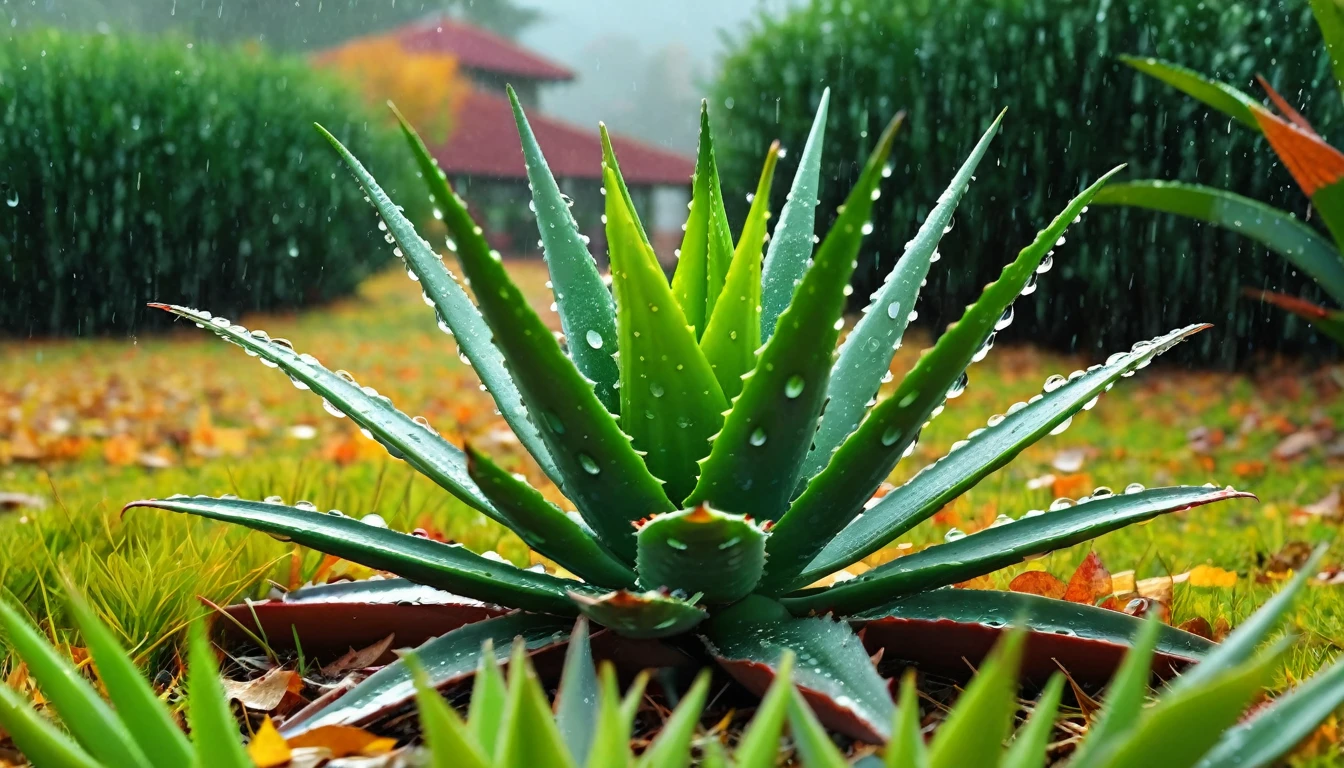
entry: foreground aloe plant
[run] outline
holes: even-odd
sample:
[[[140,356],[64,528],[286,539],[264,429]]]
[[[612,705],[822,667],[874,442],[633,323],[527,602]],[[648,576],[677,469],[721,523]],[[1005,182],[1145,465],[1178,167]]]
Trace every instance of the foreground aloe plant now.
[[[1344,176],[1344,153],[1327,144],[1307,120],[1261,77],[1257,79],[1282,117],[1245,93],[1180,66],[1150,58],[1121,57],[1126,64],[1186,93],[1243,125],[1261,132],[1311,203],[1333,239],[1332,243],[1293,215],[1240,195],[1202,185],[1152,180],[1113,185],[1096,195],[1097,204],[1128,205],[1185,216],[1234,231],[1258,242],[1283,257],[1312,278],[1336,304],[1344,305]],[[1326,308],[1293,296],[1274,292],[1248,289],[1247,293],[1300,316],[1338,342],[1344,343],[1344,310]],[[1324,37],[1338,86],[1344,91],[1344,11],[1335,0],[1311,0],[1311,8]]]
[[[1020,594],[940,589],[1158,515],[1249,494],[1209,487],[1100,489],[1075,504],[1069,499],[824,587],[807,586],[883,548],[1047,434],[1057,433],[1113,385],[1204,326],[1191,326],[1139,344],[1090,369],[1048,379],[1041,394],[1007,409],[905,485],[870,502],[899,460],[912,452],[921,429],[967,386],[966,367],[986,355],[996,334],[1011,322],[1015,298],[1033,291],[1057,244],[1111,173],[1086,189],[1026,247],[886,398],[877,399],[938,243],[1000,122],[992,123],[837,353],[848,286],[900,118],[883,132],[829,234],[813,249],[814,210],[828,98],[824,95],[791,192],[761,263],[776,147],[771,147],[751,210],[735,246],[724,215],[707,116],[703,112],[694,193],[677,269],[669,285],[651,249],[603,131],[606,220],[613,292],[608,291],[517,103],[514,108],[568,352],[534,312],[408,124],[402,126],[478,303],[474,303],[363,166],[328,135],[380,214],[399,255],[520,440],[578,511],[570,514],[469,446],[465,453],[367,387],[281,342],[195,309],[164,305],[284,372],[416,469],[578,578],[524,570],[465,550],[300,505],[186,496],[133,503],[240,524],[444,591],[436,596],[400,580],[305,591],[233,612],[275,640],[305,633],[307,604],[346,604],[355,617],[373,602],[437,603],[442,607],[439,635],[419,650],[434,685],[449,684],[471,674],[475,652],[487,638],[502,646],[521,636],[535,650],[561,642],[570,618],[581,613],[646,653],[693,662],[704,651],[757,693],[765,691],[786,650],[798,654],[795,678],[825,724],[871,742],[889,738],[893,704],[870,654],[962,670],[962,657],[979,660],[1009,620],[1026,622],[1027,674],[1038,677],[1057,660],[1082,679],[1108,679],[1139,622],[1126,614]],[[396,662],[286,731],[292,733],[326,724],[368,722],[414,695],[410,670]],[[1162,674],[1199,658],[1210,644],[1193,635],[1163,626],[1156,645]]]
[[[489,640],[481,647],[466,720],[434,692],[422,657],[409,655],[426,760],[412,762],[446,768],[571,768],[687,768],[697,746],[703,766],[728,765],[717,735],[696,736],[711,682],[708,672],[699,673],[638,759],[631,754],[629,739],[648,679],[641,674],[622,698],[611,665],[595,670],[587,623],[581,617],[573,626],[553,713],[522,642],[515,643],[505,682]],[[1257,654],[1254,649],[1274,627],[1321,560],[1319,551],[1289,585],[1238,629],[1193,672],[1162,691],[1153,707],[1142,708],[1160,625],[1146,621],[1108,690],[1103,708],[1070,754],[1069,765],[1118,767],[1145,765],[1254,768],[1273,762],[1299,742],[1344,701],[1344,661],[1333,666],[1238,723],[1244,709],[1261,688],[1290,636]],[[72,608],[116,710],[109,707],[73,664],[8,604],[0,600],[0,626],[18,656],[28,665],[52,709],[66,722],[71,734],[61,732],[9,687],[0,683],[0,724],[37,768],[84,768],[101,764],[130,768],[251,765],[219,681],[214,656],[199,625],[193,626],[190,641],[187,713],[191,742],[174,727],[172,717],[107,629],[73,593]],[[1016,710],[1014,683],[1023,652],[1023,633],[1015,630],[1001,640],[926,746],[913,675],[905,676],[884,758],[867,757],[856,765],[874,768],[960,768],[967,765],[1024,768],[1044,765],[1064,687],[1062,674],[1055,672],[1005,750]],[[786,650],[776,676],[734,750],[733,763],[742,767],[776,766],[782,728],[788,721],[795,748],[804,765],[841,768],[849,763],[827,735],[793,681],[794,654]]]

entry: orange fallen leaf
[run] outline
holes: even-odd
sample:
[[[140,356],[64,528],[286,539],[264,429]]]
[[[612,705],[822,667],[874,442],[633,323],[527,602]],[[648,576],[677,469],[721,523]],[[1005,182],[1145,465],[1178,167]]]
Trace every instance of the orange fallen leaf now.
[[[109,464],[115,466],[128,466],[136,462],[140,454],[140,445],[138,440],[128,434],[118,434],[107,439],[103,445],[103,458]]]
[[[1232,470],[1235,475],[1241,478],[1252,478],[1259,477],[1265,474],[1267,467],[1266,462],[1258,460],[1245,460],[1234,463]]]
[[[1235,586],[1238,578],[1237,573],[1214,566],[1206,565],[1199,565],[1189,570],[1186,582],[1191,587],[1207,588],[1218,587],[1224,588]]]
[[[263,722],[247,747],[248,755],[258,768],[277,768],[290,762],[292,754],[291,750],[285,739],[281,736],[268,715]]]
[[[364,730],[353,726],[327,725],[310,730],[288,740],[288,747],[292,749],[301,748],[319,748],[329,753],[332,759],[356,756],[374,756],[388,753],[396,746],[396,740],[392,738],[379,737]]]
[[[1063,597],[1065,601],[1094,605],[1099,598],[1112,594],[1113,590],[1109,572],[1102,563],[1095,551],[1091,551],[1077,569],[1067,584]]]
[[[1093,486],[1089,475],[1085,473],[1078,474],[1060,475],[1055,477],[1052,486],[1052,493],[1057,498],[1076,498],[1087,494]]]
[[[1014,578],[1009,584],[1008,591],[1038,595],[1055,599],[1062,599],[1066,591],[1066,585],[1058,578],[1044,571],[1027,571]]]
[[[1196,616],[1181,623],[1178,628],[1184,631],[1192,633],[1209,640],[1214,640],[1214,630],[1206,618]]]

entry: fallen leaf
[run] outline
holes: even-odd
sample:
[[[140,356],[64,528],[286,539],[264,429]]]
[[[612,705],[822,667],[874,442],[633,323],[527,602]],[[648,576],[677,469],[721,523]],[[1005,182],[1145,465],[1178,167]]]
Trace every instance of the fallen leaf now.
[[[1206,565],[1199,565],[1189,570],[1186,582],[1190,587],[1207,588],[1217,587],[1224,588],[1235,586],[1238,578],[1237,573],[1214,566]]]
[[[1014,578],[1008,586],[1009,591],[1043,596],[1054,599],[1062,599],[1066,591],[1066,585],[1058,578],[1044,571],[1027,571]]]
[[[1182,630],[1199,636],[1209,640],[1213,640],[1213,629],[1207,619],[1198,616],[1187,620],[1177,627]]]
[[[1289,435],[1282,440],[1272,449],[1271,454],[1274,458],[1281,460],[1291,460],[1299,457],[1322,442],[1319,434],[1316,430],[1309,429],[1299,431]]]
[[[1037,477],[1029,479],[1026,483],[1026,488],[1033,491],[1053,487],[1057,477],[1053,474],[1048,473]]]
[[[1117,594],[1124,594],[1136,591],[1135,574],[1134,570],[1128,570],[1112,574],[1112,589]]]
[[[272,712],[278,708],[288,693],[298,694],[302,689],[303,683],[299,675],[293,670],[274,668],[258,678],[246,681],[222,680],[227,699],[240,701],[248,709],[263,712]]]
[[[1301,568],[1310,556],[1312,552],[1312,546],[1304,541],[1294,540],[1286,543],[1278,552],[1273,554],[1262,566],[1262,570],[1265,575],[1275,579],[1284,578],[1288,574]]]
[[[1069,582],[1062,597],[1065,601],[1094,605],[1099,598],[1112,594],[1113,590],[1109,572],[1102,563],[1095,551],[1091,551],[1076,570]]]
[[[286,764],[290,761],[292,754],[290,748],[285,739],[281,736],[268,715],[260,726],[247,747],[248,755],[258,768],[277,768]]]
[[[1232,469],[1233,473],[1240,478],[1254,478],[1259,477],[1265,474],[1267,469],[1266,462],[1259,460],[1243,460],[1234,463]]]
[[[46,499],[36,495],[13,492],[0,492],[0,511],[15,511],[23,508],[36,509],[44,509],[48,503]]]
[[[115,466],[128,466],[136,462],[140,454],[140,442],[133,437],[125,434],[119,434],[108,438],[103,445],[103,458],[109,464]]]
[[[1080,474],[1064,475],[1055,478],[1052,485],[1052,493],[1057,498],[1076,498],[1087,494],[1093,486],[1089,474],[1084,473]]]
[[[351,649],[345,654],[330,664],[321,668],[323,674],[330,677],[335,677],[349,670],[362,669],[373,665],[389,650],[394,639],[394,634],[389,634],[380,641],[360,650]]]
[[[1317,501],[1299,508],[1294,514],[1294,521],[1301,523],[1312,517],[1322,518],[1332,522],[1341,522],[1341,492],[1339,486],[1334,486],[1327,495]]]
[[[385,754],[395,748],[396,740],[392,738],[379,737],[360,728],[340,725],[328,725],[314,728],[288,740],[287,745],[289,749],[318,748],[327,751],[331,759],[336,759],[354,756],[373,756]]]

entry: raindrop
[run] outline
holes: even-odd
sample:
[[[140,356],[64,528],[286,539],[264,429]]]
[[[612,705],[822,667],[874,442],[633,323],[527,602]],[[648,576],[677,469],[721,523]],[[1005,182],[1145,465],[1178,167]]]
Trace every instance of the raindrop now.
[[[1037,279],[1036,274],[1033,273],[1029,278],[1027,282],[1024,286],[1020,294],[1020,295],[1025,296],[1030,295],[1036,291],[1037,287]]]
[[[590,475],[598,475],[600,472],[600,468],[594,459],[586,453],[578,453],[578,459],[583,469]]]
[[[600,334],[597,331],[589,329],[585,336],[587,342],[590,347],[594,349],[600,349],[603,345],[603,340]]]
[[[999,319],[995,324],[994,331],[1001,331],[1008,327],[1014,321],[1014,307],[1010,304],[1001,315]]]
[[[1053,265],[1053,255],[1047,254],[1041,261],[1036,270],[1036,274],[1043,274],[1049,272]]]
[[[1143,492],[1147,488],[1141,483],[1134,482],[1127,485],[1124,490],[1124,494],[1133,494]]]
[[[1049,506],[1049,511],[1058,511],[1069,508],[1075,505],[1074,499],[1063,497],[1054,500]]]
[[[665,393],[664,387],[656,382],[650,382],[649,389],[651,395],[656,398],[662,397]]]
[[[944,538],[945,543],[951,543],[965,538],[968,534],[955,527],[948,530],[945,535]]]
[[[295,508],[303,511],[316,511],[317,509],[316,505],[310,501],[303,500],[295,502],[294,506]]]
[[[1071,416],[1060,423],[1050,431],[1049,435],[1057,435],[1061,434],[1067,430],[1071,424],[1072,420]]]
[[[891,302],[887,308],[887,313],[890,319],[895,319],[899,316],[900,310],[900,306],[899,302]]]
[[[1053,392],[1063,386],[1067,381],[1066,377],[1056,374],[1049,377],[1045,382],[1043,386],[1043,391],[1047,393]]]
[[[374,527],[386,529],[389,527],[387,523],[383,517],[376,513],[371,513],[360,518],[360,522]]]
[[[1091,497],[1092,500],[1107,498],[1114,495],[1114,493],[1112,489],[1106,486],[1099,486],[1092,492]]]
[[[767,440],[767,435],[763,428],[758,427],[750,434],[749,441],[751,445],[759,447],[765,444]]]
[[[680,540],[673,538],[669,538],[665,541],[670,548],[680,551],[684,551],[688,549],[688,545]]]
[[[805,379],[800,375],[795,374],[787,380],[785,388],[785,395],[790,399],[795,399],[802,393],[805,387]]]
[[[1014,522],[1013,518],[1005,514],[999,514],[989,526],[990,528],[994,528],[1009,524]]]
[[[949,400],[960,396],[964,392],[968,385],[969,381],[967,372],[963,371],[958,378],[947,391],[946,396]]]

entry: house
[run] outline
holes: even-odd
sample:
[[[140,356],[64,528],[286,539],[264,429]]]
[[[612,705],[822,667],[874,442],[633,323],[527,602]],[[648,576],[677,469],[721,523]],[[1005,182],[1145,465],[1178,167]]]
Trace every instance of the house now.
[[[535,219],[529,210],[530,192],[514,119],[504,87],[511,84],[528,113],[529,122],[563,193],[574,201],[573,211],[581,231],[591,239],[590,251],[603,263],[606,257],[601,188],[601,145],[596,123],[582,128],[544,115],[537,104],[540,92],[547,84],[572,80],[573,72],[493,33],[443,15],[393,31],[406,50],[421,53],[439,52],[454,57],[471,87],[455,116],[446,140],[431,143],[430,150],[459,193],[469,202],[495,248],[514,255],[539,254]],[[681,231],[657,231],[653,223],[664,220],[682,221],[694,167],[693,158],[613,133],[610,137],[628,187],[660,258],[668,264],[680,243]]]

